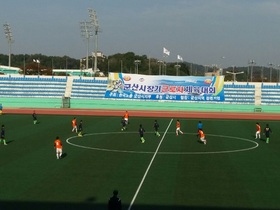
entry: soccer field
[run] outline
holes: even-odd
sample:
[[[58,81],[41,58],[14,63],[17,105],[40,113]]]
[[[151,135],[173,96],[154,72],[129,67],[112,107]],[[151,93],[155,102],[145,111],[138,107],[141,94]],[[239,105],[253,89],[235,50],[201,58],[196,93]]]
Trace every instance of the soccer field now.
[[[8,146],[0,145],[0,209],[37,209],[41,210],[50,209],[68,209],[98,210],[107,209],[107,202],[114,189],[118,189],[123,205],[123,209],[140,210],[165,210],[240,209],[280,209],[279,197],[280,175],[280,143],[278,137],[280,132],[278,128],[279,121],[259,121],[263,129],[268,122],[272,130],[270,144],[265,143],[263,135],[263,140],[255,140],[255,120],[180,119],[183,135],[175,136],[176,118],[157,118],[160,125],[160,138],[154,135],[153,125],[155,118],[131,117],[127,131],[121,131],[120,117],[76,116],[78,121],[83,120],[85,136],[79,137],[72,133],[71,121],[74,116],[38,115],[39,124],[33,125],[32,115],[14,115],[8,114],[0,116],[0,123],[5,125]],[[198,120],[202,120],[207,141],[207,145],[199,143],[196,136]],[[57,135],[63,142],[63,158],[57,161],[53,144]],[[138,132],[139,124],[142,124],[146,131],[144,144],[141,143]]]

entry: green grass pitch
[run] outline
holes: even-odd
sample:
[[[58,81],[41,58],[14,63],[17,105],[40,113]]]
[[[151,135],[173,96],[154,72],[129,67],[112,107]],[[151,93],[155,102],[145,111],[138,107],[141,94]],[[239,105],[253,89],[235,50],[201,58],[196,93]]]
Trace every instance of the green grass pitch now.
[[[121,131],[120,117],[76,116],[78,121],[83,120],[85,137],[77,137],[71,130],[71,121],[74,116],[38,115],[39,124],[33,125],[32,115],[0,115],[0,124],[5,124],[6,130],[6,139],[9,146],[0,145],[0,209],[41,209],[68,209],[107,209],[107,202],[114,189],[118,189],[123,205],[123,209],[148,210],[162,209],[183,210],[192,209],[196,210],[209,209],[257,209],[280,209],[279,197],[280,175],[280,162],[279,121],[259,121],[263,129],[268,122],[272,130],[270,143],[266,144],[264,140],[255,140],[255,121],[243,120],[180,119],[183,135],[175,136],[175,124],[177,119],[167,118],[157,118],[160,125],[160,137],[154,136],[153,125],[155,118],[131,117],[126,131]],[[196,134],[198,120],[202,120],[207,141],[207,145],[199,144]],[[56,159],[53,143],[56,136],[60,137],[63,143],[63,159]],[[140,123],[146,130],[145,137],[146,142],[142,145],[137,131]]]

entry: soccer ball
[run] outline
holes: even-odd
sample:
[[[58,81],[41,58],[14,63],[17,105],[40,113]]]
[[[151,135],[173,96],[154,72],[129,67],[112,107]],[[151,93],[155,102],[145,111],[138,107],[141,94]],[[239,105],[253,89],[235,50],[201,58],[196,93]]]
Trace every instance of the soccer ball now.
[[[120,130],[123,131],[123,129]]]

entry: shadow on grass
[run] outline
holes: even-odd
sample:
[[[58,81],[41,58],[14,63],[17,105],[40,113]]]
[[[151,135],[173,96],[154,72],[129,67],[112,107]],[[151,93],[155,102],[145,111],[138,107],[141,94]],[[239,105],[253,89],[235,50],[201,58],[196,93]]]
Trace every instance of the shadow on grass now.
[[[61,159],[65,158],[67,155],[67,153],[63,153],[61,156]]]
[[[69,203],[41,202],[28,202],[8,201],[1,201],[0,199],[0,209],[7,210],[107,210],[107,204],[95,204],[95,197],[92,197],[87,199],[82,203]],[[244,208],[230,208],[224,207],[226,208],[218,207],[207,207],[185,206],[173,206],[147,205],[135,205],[131,207],[131,210],[273,210],[268,208],[264,209]],[[123,210],[124,210],[128,209],[129,205],[123,205]]]
[[[11,140],[9,141],[5,142],[8,144],[9,144],[13,143],[15,140]]]

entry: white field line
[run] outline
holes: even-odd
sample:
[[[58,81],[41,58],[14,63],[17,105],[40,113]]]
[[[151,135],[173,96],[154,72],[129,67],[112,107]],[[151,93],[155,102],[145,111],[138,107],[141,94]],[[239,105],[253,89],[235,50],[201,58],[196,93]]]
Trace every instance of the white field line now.
[[[173,121],[173,119],[171,119],[171,120],[165,131],[163,136],[162,137],[158,146],[149,164],[141,181],[137,189],[129,206],[128,210],[130,210],[131,209],[138,194],[142,186],[147,175],[154,160],[157,154],[162,142],[163,142],[165,136],[170,126]]]

